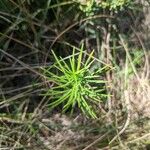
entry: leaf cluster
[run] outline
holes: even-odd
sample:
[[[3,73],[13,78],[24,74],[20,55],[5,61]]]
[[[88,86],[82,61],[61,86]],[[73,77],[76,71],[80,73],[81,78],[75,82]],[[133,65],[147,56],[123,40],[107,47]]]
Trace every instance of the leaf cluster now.
[[[120,10],[127,6],[131,4],[132,1],[130,0],[78,0],[80,10],[86,13],[90,13],[90,14],[94,11],[100,9],[106,9],[113,10],[115,11]]]
[[[104,93],[105,89],[105,85],[106,81],[102,79],[100,79],[100,74],[107,68],[105,67],[101,68],[96,70],[97,71],[91,71],[90,69],[92,65],[94,62],[93,51],[87,56],[85,61],[83,61],[83,56],[84,52],[83,49],[83,45],[78,53],[75,53],[75,47],[73,50],[73,54],[67,59],[69,60],[64,60],[62,57],[58,58],[54,52],[52,52],[56,62],[53,66],[46,69],[43,68],[45,76],[47,77],[49,81],[54,83],[54,86],[49,89],[48,90],[45,95],[50,96],[52,101],[49,106],[51,107],[49,108],[54,108],[59,105],[63,103],[63,112],[64,112],[71,109],[71,114],[76,106],[87,116],[89,116],[93,118],[97,118],[96,112],[94,106],[98,105],[103,99],[107,97],[107,94]]]

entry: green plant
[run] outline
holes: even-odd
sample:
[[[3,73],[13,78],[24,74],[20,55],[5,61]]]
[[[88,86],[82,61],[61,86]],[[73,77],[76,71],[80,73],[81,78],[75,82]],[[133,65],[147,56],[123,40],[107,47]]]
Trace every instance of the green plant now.
[[[105,98],[108,96],[104,93],[105,89],[105,80],[100,79],[100,74],[107,68],[105,67],[101,68],[94,71],[91,70],[92,64],[93,64],[95,60],[93,56],[94,51],[93,51],[88,55],[86,55],[86,61],[83,60],[83,56],[84,52],[83,49],[83,45],[80,50],[80,52],[75,54],[75,48],[73,49],[73,53],[68,59],[68,61],[61,58],[58,58],[54,52],[52,51],[53,54],[55,58],[56,62],[52,67],[46,69],[42,68],[44,71],[45,76],[46,76],[49,81],[54,83],[54,86],[49,89],[48,90],[44,95],[49,96],[51,97],[53,101],[49,104],[50,108],[53,108],[61,104],[63,104],[63,112],[71,108],[71,114],[76,106],[78,106],[84,114],[93,118],[97,118],[97,117],[94,106],[96,105]],[[58,74],[55,73],[58,72]]]
[[[110,10],[114,10],[121,9],[126,6],[128,5],[133,1],[129,0],[111,0],[101,1],[97,0],[97,5],[102,8],[109,8]]]
[[[117,11],[115,10],[120,10],[124,8],[124,7],[129,5],[134,1],[128,0],[78,0],[77,3],[78,1],[80,10],[88,14],[98,9],[106,9],[113,10]]]

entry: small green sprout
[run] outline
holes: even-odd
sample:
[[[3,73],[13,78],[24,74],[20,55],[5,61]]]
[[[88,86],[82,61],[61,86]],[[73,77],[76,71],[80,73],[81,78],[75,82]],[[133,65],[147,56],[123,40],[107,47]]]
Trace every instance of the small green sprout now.
[[[83,50],[83,45],[78,53],[75,53],[75,47],[72,54],[68,59],[58,58],[54,52],[52,51],[54,57],[56,61],[56,63],[52,66],[46,69],[42,68],[44,71],[44,73],[48,80],[54,84],[44,95],[48,96],[50,97],[52,102],[49,105],[50,108],[54,108],[61,104],[63,107],[63,112],[68,111],[66,110],[71,110],[71,115],[75,107],[78,107],[85,115],[93,118],[97,118],[95,108],[104,98],[105,100],[107,96],[108,95],[104,93],[105,89],[105,85],[106,81],[101,79],[100,78],[100,74],[107,68],[105,67],[101,68],[96,70],[97,71],[91,71],[90,69],[95,60],[94,59],[93,55],[94,51],[87,55],[87,53],[85,59],[87,60],[83,61],[83,54],[85,54]]]

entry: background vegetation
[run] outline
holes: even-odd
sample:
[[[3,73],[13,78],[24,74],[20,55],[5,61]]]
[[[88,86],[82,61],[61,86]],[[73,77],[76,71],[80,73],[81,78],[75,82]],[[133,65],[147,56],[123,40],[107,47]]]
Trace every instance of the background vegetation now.
[[[139,0],[132,1],[128,0],[113,0],[109,1],[89,0],[30,0],[1,0],[0,3],[0,149],[17,150],[27,150],[31,149],[40,150],[104,150],[109,149],[113,150],[126,149],[141,150],[150,149],[150,64],[150,4],[148,0],[143,1]]]

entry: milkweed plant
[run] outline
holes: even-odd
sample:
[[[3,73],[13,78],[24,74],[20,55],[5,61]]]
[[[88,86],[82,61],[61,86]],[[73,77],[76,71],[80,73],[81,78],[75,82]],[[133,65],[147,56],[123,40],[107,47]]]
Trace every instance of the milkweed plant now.
[[[95,61],[94,57],[93,56],[94,51],[93,51],[89,54],[85,53],[85,51],[83,51],[83,46],[82,46],[79,51],[80,52],[75,53],[76,49],[74,47],[73,50],[72,55],[71,55],[66,59],[56,56],[56,55],[52,50],[52,53],[55,59],[55,63],[51,66],[47,68],[41,68],[44,72],[44,74],[48,81],[53,83],[53,86],[48,89],[44,95],[50,97],[50,101],[49,107],[52,109],[60,105],[62,106],[62,111],[64,112],[68,110],[70,110],[72,115],[74,108],[78,108],[79,109],[88,117],[97,118],[97,115],[96,108],[98,108],[99,103],[106,99],[107,95],[105,91],[106,87],[105,86],[106,81],[100,78],[101,72],[102,74],[107,67],[105,66],[94,71],[91,69]]]

